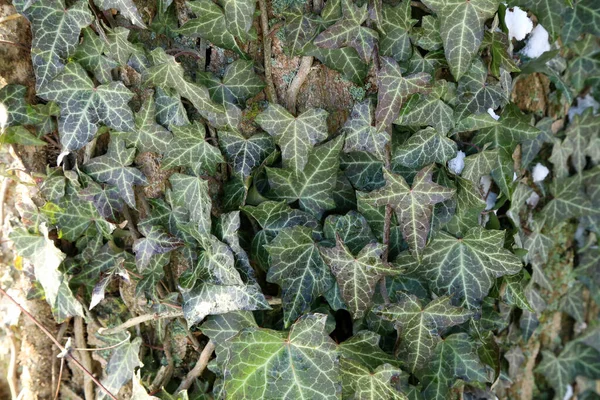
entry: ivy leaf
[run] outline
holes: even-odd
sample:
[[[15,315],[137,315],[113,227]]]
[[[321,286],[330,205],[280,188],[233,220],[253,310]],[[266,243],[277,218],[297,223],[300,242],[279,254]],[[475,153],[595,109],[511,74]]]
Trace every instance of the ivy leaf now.
[[[345,245],[338,236],[336,240],[336,246],[332,248],[320,246],[320,252],[326,264],[328,264],[340,287],[342,297],[347,305],[354,319],[362,318],[371,305],[374,292],[377,284],[382,277],[399,274],[400,270],[385,265],[381,259],[385,247],[378,243],[369,243],[355,257]]]
[[[156,123],[156,109],[153,97],[150,94],[143,103],[140,111],[136,114],[135,121],[135,130],[128,132],[115,132],[112,134],[124,140],[127,145],[133,145],[141,152],[155,152],[160,154],[164,153],[167,148],[173,146],[171,142],[172,134],[160,125]]]
[[[134,95],[120,82],[113,82],[95,87],[82,67],[78,64],[72,62],[67,65],[62,73],[38,91],[38,95],[46,100],[55,101],[61,106],[61,115],[59,119],[59,130],[61,138],[61,143],[66,150],[73,151],[80,149],[92,139],[98,130],[98,123],[102,122],[111,128],[120,131],[134,131],[134,122],[133,115],[127,104]]]
[[[507,35],[500,31],[490,31],[486,30],[484,36],[482,44],[482,48],[489,48],[490,55],[491,55],[490,70],[493,75],[498,78],[500,77],[500,67],[510,72],[518,72],[520,71],[516,64],[507,50],[509,47],[509,41]]]
[[[440,31],[446,56],[453,76],[458,80],[469,70],[470,65],[482,42],[485,21],[493,16],[498,8],[499,0],[486,0],[465,2],[458,0],[427,0],[423,3],[438,15],[440,23]]]
[[[562,13],[564,9],[564,4],[559,0],[525,0],[519,3],[535,14],[539,21],[550,34],[551,38],[556,38],[561,31],[563,22],[563,18]]]
[[[430,361],[435,349],[436,345],[440,340],[440,333],[443,329],[460,324],[469,320],[472,315],[470,311],[451,305],[449,296],[439,297],[423,307],[420,301],[413,295],[408,295],[402,292],[397,292],[397,303],[377,307],[376,312],[385,319],[394,322],[399,334],[401,355],[409,371],[413,372]]]
[[[487,112],[488,108],[496,109],[504,105],[508,102],[508,97],[505,92],[505,87],[499,82],[487,82],[487,68],[480,59],[476,59],[472,63],[469,69],[466,71],[458,82],[458,97],[459,103],[456,109],[456,116],[459,121],[464,118],[469,114],[479,114]]]
[[[266,201],[256,206],[244,206],[240,209],[254,218],[266,233],[274,237],[277,236],[282,229],[299,225],[310,228],[314,231],[318,231],[319,227],[319,223],[312,215],[297,209],[292,208],[284,202]]]
[[[438,293],[448,293],[463,301],[465,306],[471,309],[478,308],[482,299],[487,295],[496,278],[507,274],[511,275],[517,273],[521,270],[522,264],[519,258],[503,247],[505,232],[485,230],[479,227],[473,227],[460,240],[445,232],[440,231],[426,248],[423,254],[423,262],[418,268],[419,272],[427,277],[434,291]]]
[[[282,297],[284,316],[284,324],[286,328],[302,314],[310,309],[311,304],[318,296],[322,295],[333,286],[334,280],[329,269],[321,257],[317,246],[312,237],[312,230],[304,226],[295,226],[290,228],[283,228],[271,243],[265,247],[271,257],[271,265],[267,277],[267,281],[279,284],[282,289]]]
[[[245,328],[229,342],[229,357],[223,369],[229,372],[224,383],[224,395],[229,398],[262,398],[266,393],[277,398],[282,397],[320,399],[336,398],[338,391],[339,369],[335,344],[326,332],[326,316],[322,314],[313,314],[302,318],[293,325],[288,333],[255,327]],[[281,379],[271,379],[276,375]],[[252,357],[245,356],[252,353]],[[249,376],[254,378],[249,380]]]
[[[389,134],[384,131],[380,131],[373,126],[373,104],[369,99],[360,103],[356,103],[353,108],[350,117],[343,126],[342,131],[345,135],[344,152],[361,151],[366,151],[371,153],[381,160],[386,160],[386,146],[390,139]]]
[[[399,365],[399,361],[381,349],[379,343],[381,338],[380,335],[368,330],[364,330],[358,332],[350,338],[339,345],[338,350],[343,358],[358,361],[372,370],[374,370],[379,366],[386,364],[397,366]]]
[[[256,167],[257,167],[275,150],[275,146],[271,137],[264,133],[258,133],[246,138],[236,131],[219,131],[218,135],[220,148],[227,158],[234,171],[244,177],[248,177]]]
[[[254,67],[252,61],[239,59],[227,66],[222,81],[209,72],[200,73],[199,82],[208,88],[211,97],[216,103],[224,105],[230,103],[243,105],[247,99],[252,97],[261,92],[265,85],[261,79],[254,71]],[[239,3],[239,0],[228,0],[228,3]]]
[[[499,160],[499,149],[487,150],[487,145],[480,152],[466,157],[464,161],[465,165],[461,175],[464,178],[477,184],[479,184],[481,176],[490,174],[492,170],[497,167]]]
[[[164,169],[170,169],[179,166],[189,167],[197,176],[207,173],[210,175],[214,175],[219,164],[225,162],[223,157],[218,148],[209,144],[206,140],[206,130],[202,123],[195,121],[192,125],[172,126],[173,138],[166,150],[165,154],[161,167]]]
[[[600,355],[598,351],[593,348],[577,342],[570,342],[558,356],[547,350],[542,351],[542,360],[535,371],[545,376],[547,380],[554,389],[557,397],[564,397],[567,391],[567,386],[573,382],[576,376],[581,375],[596,379],[600,376]]]
[[[102,219],[98,212],[92,203],[83,200],[73,194],[63,197],[58,205],[58,209],[55,212],[54,216],[60,229],[60,234],[63,239],[70,241],[75,241],[89,229],[91,225],[103,236],[108,237],[114,228],[112,224]]]
[[[189,213],[190,219],[195,225],[195,229],[202,234],[208,234],[211,230],[211,212],[212,204],[208,187],[208,182],[198,177],[195,177],[176,173],[170,176],[169,180],[172,186],[172,191],[171,196],[172,206],[179,206],[185,208]]]
[[[92,29],[88,27],[83,30],[83,43],[79,45],[73,55],[73,59],[86,69],[92,72],[97,80],[102,84],[106,84],[112,81],[111,70],[115,68],[120,64],[103,55],[106,51],[107,47],[102,39],[94,33]]]
[[[182,291],[183,303],[183,312],[189,327],[199,322],[209,315],[222,314],[242,310],[246,311],[263,310],[268,310],[270,308],[263,294],[258,286],[250,285],[223,285],[212,283],[199,283],[191,290]]]
[[[577,175],[569,178],[558,180],[554,180],[550,188],[551,192],[554,197],[550,202],[546,204],[542,211],[542,215],[546,218],[546,223],[550,226],[556,226],[558,223],[570,218],[591,215],[598,215],[600,211],[593,205],[588,197],[582,189],[582,181],[581,176]]]
[[[166,253],[171,251],[183,245],[180,239],[168,234],[163,228],[156,225],[147,225],[139,224],[138,228],[140,232],[145,237],[135,240],[133,247],[133,251],[136,257],[136,266],[141,270],[146,268],[154,255]]]
[[[312,40],[317,33],[317,29],[320,21],[318,17],[311,13],[305,13],[301,10],[296,8],[286,13],[285,18],[286,20],[284,29],[285,39],[285,45],[282,50],[288,55],[291,56],[302,55],[310,47],[317,47],[312,44]]]
[[[46,300],[52,308],[58,323],[69,317],[76,316],[84,316],[82,306],[65,283],[63,274],[59,271],[59,267],[67,256],[57,248],[54,243],[48,236],[48,230],[45,224],[42,223],[39,227],[40,235],[30,234],[25,228],[17,228],[10,233],[9,238],[14,242],[17,253],[21,256],[29,259],[33,265],[35,277],[37,281],[43,287]]]
[[[433,128],[429,127],[415,133],[406,141],[402,145],[395,148],[394,153],[393,162],[409,168],[415,169],[435,162],[443,165],[450,159],[456,155],[457,148],[455,142]]]
[[[251,0],[223,0],[222,5],[223,5],[225,20],[225,24],[228,31],[235,36],[243,40],[252,40],[254,35],[248,34],[252,26],[253,19],[255,10],[256,2]]]
[[[562,31],[561,39],[566,43],[576,40],[579,35],[583,32],[589,33],[596,36],[600,36],[600,29],[598,28],[600,24],[600,9],[597,4],[581,0],[573,2],[575,3],[573,8],[567,8],[564,12],[564,25]]]
[[[337,178],[337,171],[339,167],[339,154],[343,140],[343,135],[312,150],[308,157],[308,161],[302,169],[294,170],[279,168],[266,168],[268,178],[273,194],[279,198],[291,202],[298,200],[301,210],[306,211],[316,216],[327,210],[335,207],[332,196]]]
[[[54,0],[50,1],[39,1],[29,3],[29,8],[19,7],[19,12],[24,14],[30,20],[33,37],[31,48],[32,63],[36,77],[36,88],[38,92],[63,70],[64,66],[63,61],[74,53],[78,43],[81,29],[89,25],[94,19],[92,14],[89,10],[87,2],[82,0],[78,1],[68,8],[65,5],[63,0]]]
[[[142,343],[142,339],[138,337],[117,347],[113,352],[106,367],[106,377],[101,382],[105,388],[112,393],[118,393],[121,388],[132,378],[135,369],[143,365],[139,357],[139,353]],[[107,396],[104,391],[98,389],[97,394],[99,399],[105,399]]]
[[[403,108],[398,118],[394,123],[398,125],[418,126],[422,126],[426,125],[434,127],[438,132],[445,135],[454,127],[454,110],[447,104],[443,100],[451,89],[450,84],[444,81],[437,81],[434,86],[430,94],[423,96],[417,94],[412,97]]]
[[[377,32],[369,28],[361,26],[368,19],[368,12],[366,3],[361,7],[357,7],[354,3],[348,0],[343,0],[342,13],[343,11],[343,18],[318,35],[313,42],[317,46],[328,49],[337,49],[348,46],[354,48],[358,53],[361,59],[366,63],[370,62],[372,55],[378,36]]]
[[[412,54],[412,48],[409,35],[410,30],[417,20],[411,18],[411,6],[409,1],[404,1],[394,7],[387,4],[383,6],[382,30],[385,32],[382,36],[379,44],[381,55],[391,57],[397,61],[405,61],[409,59]]]
[[[29,118],[27,110],[27,105],[25,99],[27,88],[22,85],[11,84],[5,86],[0,89],[0,107],[3,106],[6,113],[6,121],[2,124],[1,128],[4,128],[8,126],[13,126],[19,124],[24,124],[29,122]]]
[[[186,2],[188,6],[196,16],[196,18],[191,19],[174,32],[187,36],[194,37],[200,37],[209,41],[219,47],[232,50],[243,56],[244,54],[238,45],[234,36],[226,27],[236,21],[240,21],[235,18],[231,18],[227,21],[226,16],[222,8],[210,0],[197,0]],[[243,16],[243,21],[253,15]],[[235,3],[239,2],[243,5],[243,0],[235,0]],[[231,2],[230,7],[234,4],[234,0],[227,0]],[[231,7],[228,14],[233,16]]]
[[[363,199],[368,203],[379,207],[387,205],[391,206],[395,211],[402,229],[403,237],[408,243],[413,255],[420,258],[429,233],[432,213],[434,204],[439,203],[452,197],[455,193],[455,189],[447,188],[433,183],[432,178],[434,165],[432,164],[418,172],[413,181],[412,188],[408,185],[402,176],[391,172],[386,169],[384,173],[386,184],[383,188],[364,194]]]
[[[187,81],[184,77],[184,68],[176,61],[174,57],[166,54],[161,47],[155,49],[149,54],[153,62],[153,66],[144,71],[143,76],[144,81],[159,87],[165,90],[174,90],[181,96],[188,99],[200,113],[203,116],[218,126],[225,126],[228,122],[226,113],[222,106],[215,104],[211,101],[209,93],[206,88]],[[210,0],[200,0],[207,1],[216,7],[219,7]]]
[[[592,138],[597,137],[600,127],[600,116],[594,116],[591,108],[584,112],[582,116],[576,115],[567,128],[565,141],[568,142],[568,148],[572,149],[571,162],[576,171],[581,173],[587,164],[586,156],[593,157],[594,146],[590,146]]]
[[[397,118],[401,108],[411,94],[418,93],[426,93],[431,79],[430,75],[426,73],[417,73],[403,77],[399,66],[394,60],[388,57],[381,57],[381,67],[377,74],[378,87],[379,89],[378,93],[376,114],[377,126],[378,130],[386,130]]]
[[[327,137],[327,129],[326,120],[328,113],[320,109],[310,109],[297,117],[294,117],[290,114],[281,106],[277,104],[269,104],[267,110],[257,116],[255,120],[258,124],[274,138],[276,143],[280,146],[282,155],[284,168],[289,168],[293,171],[299,172],[304,169],[308,161],[308,153],[313,146]]]
[[[348,79],[358,85],[362,85],[364,80],[368,73],[368,65],[362,61],[356,50],[350,47],[346,47],[339,49],[323,49],[318,47],[311,43],[307,47],[304,53],[309,56],[313,56],[327,66],[343,74]]]
[[[169,127],[172,125],[181,126],[190,124],[186,111],[181,101],[181,98],[177,92],[171,89],[165,90],[159,87],[157,87],[155,92],[156,116],[159,123],[164,126]]]
[[[525,288],[529,280],[529,274],[524,272],[526,270],[522,270],[521,272],[515,275],[508,275],[503,277],[504,286],[501,289],[502,297],[507,304],[519,307],[520,309],[527,310],[531,312],[536,312],[529,303],[526,295]]]
[[[475,343],[470,339],[466,333],[458,333],[450,335],[438,343],[430,362],[426,366],[422,365],[422,373],[421,378],[424,382],[423,395],[429,399],[444,399],[448,398],[449,391],[456,379],[461,379],[467,382],[488,382],[489,380],[485,367],[480,360],[477,354],[477,348]]]
[[[130,207],[135,208],[135,197],[133,185],[140,185],[148,183],[145,177],[138,169],[132,167],[128,167],[133,161],[135,157],[135,149],[129,149],[125,147],[125,141],[115,138],[110,141],[106,154],[92,159],[88,163],[84,165],[84,170],[89,176],[98,181],[116,186],[119,190],[120,195]]]
[[[352,209],[345,216],[335,215],[331,215],[326,218],[324,226],[324,236],[333,243],[338,236],[352,254],[358,254],[367,244],[376,242],[376,239],[371,230],[365,217]]]
[[[146,30],[146,26],[143,22],[142,18],[137,9],[134,2],[131,0],[94,0],[94,3],[102,10],[116,9],[125,17],[131,21],[135,25]]]
[[[421,26],[413,29],[413,34],[412,38],[415,45],[423,49],[430,51],[435,51],[442,48],[442,41],[440,33],[439,19],[427,14],[421,21]]]
[[[340,166],[345,175],[351,183],[357,190],[368,191],[377,189],[385,185],[385,181],[383,175],[383,162],[370,153],[364,152],[352,152],[341,155]]]
[[[340,364],[342,379],[342,395],[346,398],[381,400],[405,400],[409,398],[406,395],[398,391],[396,384],[403,372],[399,369],[388,364],[384,364],[380,366],[373,372],[359,362],[350,359],[342,358]]]

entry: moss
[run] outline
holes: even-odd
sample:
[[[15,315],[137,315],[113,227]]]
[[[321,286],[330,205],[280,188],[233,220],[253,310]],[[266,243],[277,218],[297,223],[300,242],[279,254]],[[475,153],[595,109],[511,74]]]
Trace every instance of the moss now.
[[[261,113],[262,109],[262,108],[259,102],[254,102],[256,103],[248,104],[248,106],[244,112],[243,119],[246,121],[250,122],[254,121],[257,116]]]
[[[293,80],[296,75],[296,71],[293,71],[289,73],[283,75],[282,78],[285,83],[289,85]]]
[[[292,9],[303,9],[305,4],[306,4],[306,0],[273,0],[272,5],[273,13],[277,15],[281,15],[285,11]]]
[[[366,89],[362,87],[352,86],[347,90],[349,90],[351,97],[356,101],[362,101],[364,98],[366,94]]]

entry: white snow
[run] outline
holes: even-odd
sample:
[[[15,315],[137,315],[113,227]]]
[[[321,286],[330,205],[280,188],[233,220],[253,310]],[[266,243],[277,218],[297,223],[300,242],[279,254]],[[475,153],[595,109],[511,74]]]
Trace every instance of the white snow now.
[[[464,169],[464,160],[466,156],[466,154],[462,151],[458,151],[456,157],[448,161],[447,164],[450,171],[456,175],[460,175],[461,174],[463,169]]]
[[[513,172],[513,182],[514,182],[516,181],[518,177],[516,173],[517,172]]]
[[[492,108],[488,108],[487,112],[494,120],[498,120],[500,119],[500,115],[499,117]]]
[[[499,195],[495,193],[490,191],[487,196],[486,199],[486,206],[485,210],[491,210],[495,205],[498,196]]]
[[[8,118],[8,110],[5,104],[0,102],[0,130],[5,130],[3,129],[7,126]]]
[[[540,197],[536,192],[532,192],[528,199],[527,198],[526,202],[530,207],[535,208],[538,203],[540,199]]]
[[[534,167],[532,173],[534,183],[535,182],[541,182],[547,177],[549,173],[549,169],[545,166],[540,163],[537,163]]]
[[[492,177],[489,175],[485,175],[480,177],[480,187],[482,191],[482,192],[485,196],[489,191],[492,183]]]
[[[568,400],[572,398],[573,394],[574,394],[572,385],[568,384],[570,385],[567,385],[566,392],[563,398],[563,400]]]
[[[520,41],[524,39],[526,35],[532,31],[533,27],[533,23],[530,18],[527,17],[527,12],[523,11],[518,7],[512,7],[512,11],[510,8],[506,10],[505,19],[505,23],[508,29],[509,33],[509,41],[513,38]]]
[[[577,97],[577,106],[571,107],[568,112],[569,120],[573,119],[575,115],[581,115],[585,110],[589,108],[593,108],[593,114],[597,114],[600,109],[600,105],[589,93],[583,98]]]
[[[545,52],[550,50],[549,35],[545,28],[539,23],[533,30],[530,35],[526,45],[524,49],[522,50],[523,54],[530,58],[537,58]]]

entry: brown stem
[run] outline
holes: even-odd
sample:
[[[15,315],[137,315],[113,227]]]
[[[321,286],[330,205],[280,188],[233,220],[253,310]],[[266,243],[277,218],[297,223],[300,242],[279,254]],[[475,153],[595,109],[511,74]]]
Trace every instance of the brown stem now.
[[[177,392],[184,390],[189,389],[194,381],[202,374],[206,367],[215,349],[215,346],[211,339],[206,345],[201,353],[199,358],[196,364],[192,370],[188,374],[178,387]]]
[[[10,329],[7,329],[9,339],[10,351],[10,358],[7,370],[7,380],[11,394],[11,399],[16,400],[18,397],[18,390],[17,367],[17,348],[16,339],[14,335]]]
[[[112,328],[100,328],[98,331],[99,334],[104,335],[111,335],[148,321],[157,320],[167,318],[175,318],[183,316],[183,311],[178,310],[158,314],[160,313],[147,314],[135,317],[128,320],[122,324]]]
[[[258,0],[261,17],[261,26],[263,43],[264,65],[267,100],[271,103],[277,103],[277,96],[272,77],[271,54],[272,39],[269,35],[269,28],[266,0]]]
[[[288,88],[286,95],[286,107],[290,113],[296,115],[296,110],[297,96],[300,88],[306,79],[311,70],[313,61],[313,56],[302,56],[300,64],[298,70],[294,78]]]
[[[127,221],[127,225],[131,234],[134,239],[135,240],[139,239],[141,235],[135,226],[131,213],[128,206],[127,205],[123,205],[123,215]]]
[[[79,356],[83,365],[89,370],[92,371],[92,361],[89,353],[78,349],[86,349],[87,347],[84,330],[83,318],[77,315],[74,320],[74,328],[75,344],[79,351]],[[86,400],[92,400],[95,398],[94,387],[93,383],[89,377],[85,376],[84,379],[84,395]]]
[[[33,323],[41,329],[44,333],[61,351],[61,352],[65,352],[65,348],[56,340],[49,330],[45,327],[30,313],[13,298],[2,288],[0,288],[0,293],[5,296],[19,308]],[[87,375],[92,379],[94,383],[106,393],[110,398],[114,400],[118,400],[104,385],[71,354],[67,352],[67,357],[70,357],[77,366]]]

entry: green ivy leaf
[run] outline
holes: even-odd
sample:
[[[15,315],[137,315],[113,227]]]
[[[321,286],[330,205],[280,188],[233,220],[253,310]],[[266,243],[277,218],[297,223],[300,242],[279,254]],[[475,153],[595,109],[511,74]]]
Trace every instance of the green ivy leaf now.
[[[211,97],[216,103],[224,105],[230,103],[243,105],[247,99],[252,97],[261,92],[265,85],[261,79],[254,71],[254,67],[253,62],[239,59],[228,65],[223,76],[222,80],[218,78],[209,72],[200,73],[199,82],[208,88]],[[236,3],[240,1],[228,0],[232,3]]]
[[[138,228],[140,232],[145,237],[135,240],[133,246],[133,250],[135,254],[137,267],[141,270],[145,269],[149,264],[153,256],[169,252],[183,245],[181,240],[169,234],[161,227],[154,225],[143,225],[139,224]]]
[[[528,9],[537,16],[538,20],[550,34],[551,38],[556,38],[561,31],[563,22],[562,12],[564,9],[564,3],[559,0],[525,0],[518,3]]]
[[[164,169],[170,169],[179,166],[188,167],[198,176],[208,173],[208,175],[215,175],[219,163],[225,162],[223,157],[218,148],[208,143],[206,139],[206,131],[204,125],[195,121],[192,125],[172,126],[173,139],[167,147],[161,167]]]
[[[178,126],[189,125],[190,123],[185,109],[182,103],[181,98],[177,92],[171,89],[164,90],[158,86],[155,91],[156,115],[158,122],[162,125],[168,127],[172,125]]]
[[[279,284],[282,289],[282,296],[284,315],[284,324],[286,328],[302,314],[310,309],[310,305],[318,296],[322,295],[334,285],[334,278],[320,255],[319,250],[312,237],[312,232],[310,228],[303,226],[295,226],[288,228],[283,228],[266,248],[271,258],[271,265],[267,277],[267,281]]]
[[[141,28],[146,28],[141,16],[138,11],[133,0],[94,0],[94,3],[102,10],[106,10],[115,9],[119,11],[122,15],[128,19],[134,24]]]
[[[382,188],[364,195],[364,200],[368,203],[379,207],[387,205],[391,206],[395,211],[402,229],[403,237],[408,243],[413,255],[420,258],[422,251],[425,246],[429,232],[432,213],[434,204],[439,203],[450,198],[455,194],[455,190],[435,184],[432,180],[433,164],[422,169],[413,180],[412,189],[406,182],[404,178],[400,175],[384,170],[386,185]]]
[[[279,199],[284,199],[289,202],[299,201],[300,209],[316,216],[327,210],[335,207],[332,196],[336,181],[339,164],[339,154],[343,140],[343,135],[314,149],[309,154],[307,163],[302,169],[294,170],[279,168],[266,168],[267,174],[271,188],[271,193]]]
[[[415,133],[406,141],[402,145],[395,148],[394,153],[393,162],[406,167],[416,169],[435,162],[443,165],[450,159],[455,157],[457,149],[456,143],[435,129],[429,127]]]
[[[147,183],[145,176],[137,169],[129,166],[133,161],[135,157],[135,149],[129,149],[125,147],[125,141],[115,138],[110,141],[108,149],[106,154],[92,159],[88,163],[84,165],[83,169],[89,176],[98,181],[116,186],[119,190],[120,195],[130,207],[135,208],[135,197],[133,185],[142,185]]]
[[[336,237],[339,237],[352,254],[358,254],[367,244],[376,242],[376,239],[371,230],[365,217],[356,211],[352,210],[343,216],[339,215],[331,215],[326,218],[324,225],[324,237],[335,244]]]
[[[458,97],[459,103],[456,109],[456,116],[458,120],[465,118],[469,114],[481,114],[487,112],[488,108],[496,109],[508,103],[508,96],[506,93],[507,88],[500,82],[487,82],[487,68],[480,59],[476,59],[472,63],[469,69],[466,71],[458,82]],[[504,75],[509,73],[503,71]]]
[[[275,146],[271,137],[264,133],[258,133],[246,138],[236,131],[219,131],[218,135],[219,139],[219,145],[229,162],[235,172],[239,174],[244,178],[249,176],[255,168],[259,166],[269,155],[275,151]]]
[[[370,62],[378,37],[378,33],[369,28],[361,26],[368,18],[367,4],[365,4],[361,7],[357,7],[354,3],[348,0],[343,0],[342,8],[343,18],[322,32],[315,38],[313,43],[320,47],[328,49],[338,49],[344,47],[351,47],[355,49],[362,60],[366,63]]]
[[[61,138],[61,143],[66,150],[73,151],[80,149],[92,139],[98,130],[98,123],[102,122],[111,128],[120,131],[134,131],[134,122],[133,115],[127,104],[134,95],[120,82],[113,82],[95,87],[84,70],[79,64],[72,62],[65,67],[63,72],[53,80],[38,91],[38,95],[47,100],[56,101],[61,107],[61,116],[59,120],[59,130]]]
[[[416,27],[412,29],[413,34],[412,38],[415,45],[423,49],[430,51],[435,51],[441,49],[443,44],[440,34],[440,28],[439,19],[431,15],[427,15],[422,18],[420,27]]]
[[[448,93],[453,87],[445,81],[437,81],[434,85],[430,94],[423,96],[416,94],[405,105],[402,109],[398,119],[393,123],[398,125],[421,126],[425,125],[434,127],[438,132],[445,135],[454,127],[455,122],[453,109],[442,100],[448,95]]]
[[[577,175],[572,177],[553,181],[550,190],[554,197],[551,201],[543,207],[542,214],[546,219],[547,226],[555,226],[560,222],[573,217],[579,217],[587,215],[598,215],[600,211],[593,205],[588,197],[582,189],[582,181],[581,176]]]
[[[117,347],[113,352],[106,367],[106,377],[100,382],[112,393],[118,393],[121,388],[132,378],[135,369],[143,365],[139,357],[139,353],[142,343],[142,339],[138,337]],[[106,392],[98,390],[97,394],[99,399],[103,399],[107,398]]]
[[[409,59],[412,54],[412,48],[409,33],[417,20],[411,18],[411,5],[409,1],[402,1],[399,5],[393,6],[386,4],[383,7],[383,15],[381,27],[384,33],[382,36],[379,44],[381,55],[391,57],[397,61],[405,61]]]
[[[355,49],[350,47],[344,47],[340,49],[323,49],[309,43],[304,53],[309,56],[313,56],[318,59],[327,66],[341,73],[349,80],[358,85],[362,85],[364,80],[368,73],[368,65],[362,61],[362,60]]]
[[[349,339],[343,342],[338,346],[338,350],[344,359],[349,359],[357,361],[373,370],[384,364],[389,364],[395,366],[399,366],[400,362],[395,358],[382,350],[379,345],[380,339],[380,335],[367,330],[363,330],[358,332]]]
[[[329,337],[325,330],[326,316],[321,314],[311,314],[297,321],[287,333],[254,327],[247,327],[230,340],[229,357],[224,367],[229,373],[224,382],[224,394],[230,398],[261,398],[267,395],[277,398],[281,397],[323,399],[335,398],[338,392],[339,370],[335,343]],[[275,375],[280,379],[271,379]],[[245,356],[250,353],[252,357]]]
[[[430,362],[437,344],[440,340],[439,333],[444,329],[468,321],[472,315],[470,311],[450,305],[450,297],[439,297],[423,307],[421,303],[415,296],[406,294],[398,291],[397,302],[389,305],[378,306],[376,312],[385,319],[394,322],[399,334],[400,344],[400,353],[408,369],[413,372]]]
[[[586,156],[593,157],[594,146],[591,145],[593,138],[598,137],[598,132],[600,129],[600,116],[594,116],[591,108],[584,112],[582,116],[576,115],[567,128],[565,141],[568,142],[567,149],[572,149],[571,162],[576,171],[581,173],[587,164]]]
[[[223,0],[222,4],[224,12],[225,22],[226,29],[234,35],[242,40],[254,40],[256,35],[249,34],[252,24],[255,10],[256,2],[251,0]]]
[[[169,179],[172,187],[171,200],[172,206],[177,206],[182,207],[187,210],[191,221],[195,224],[195,228],[199,233],[204,234],[210,233],[211,229],[211,214],[212,202],[209,193],[208,182],[198,177],[196,177],[175,173]]]
[[[376,112],[377,128],[380,130],[386,130],[397,118],[401,108],[411,94],[427,92],[431,77],[430,75],[423,72],[403,77],[399,66],[394,60],[388,57],[381,57],[381,67],[377,74],[378,88],[377,107]]]
[[[454,294],[458,300],[463,301],[465,306],[472,309],[478,308],[482,300],[488,293],[496,278],[508,274],[515,274],[521,270],[522,264],[519,258],[503,247],[504,243],[505,232],[485,230],[478,227],[473,227],[460,240],[445,232],[440,231],[426,248],[423,254],[423,263],[418,267],[418,271],[429,279],[430,284],[434,291],[441,294]]]
[[[330,268],[340,288],[342,297],[354,319],[361,318],[370,307],[377,283],[385,276],[400,274],[401,271],[390,266],[385,265],[381,258],[384,251],[384,246],[378,243],[368,243],[355,257],[345,245],[338,236],[336,242],[336,246],[332,248],[320,247],[320,252],[325,262]]]
[[[456,379],[461,379],[467,382],[488,382],[489,380],[485,367],[478,357],[476,344],[470,339],[466,333],[457,333],[447,337],[437,343],[434,353],[428,364],[421,367],[422,371],[420,378],[424,381],[423,393],[426,398],[443,400],[448,398],[449,391]]]
[[[171,141],[172,135],[169,131],[156,123],[156,109],[153,97],[150,95],[144,102],[140,110],[136,115],[135,120],[135,127],[134,131],[128,132],[115,132],[112,134],[124,140],[126,144],[134,146],[141,152],[154,152],[162,154],[173,145]]]
[[[482,42],[485,21],[493,16],[498,8],[499,0],[482,0],[465,2],[458,0],[425,0],[424,4],[431,9],[438,15],[440,22],[440,31],[446,56],[453,76],[458,80],[468,71],[472,61]]]
[[[269,104],[267,110],[257,116],[255,120],[264,130],[274,137],[275,141],[280,147],[283,160],[283,166],[297,172],[303,171],[308,161],[308,155],[312,147],[316,144],[324,140],[327,136],[327,129],[326,120],[328,113],[320,109],[311,109],[295,118],[290,114],[281,106],[277,104]]]
[[[507,50],[509,47],[509,41],[507,36],[505,33],[497,31],[490,31],[486,30],[484,36],[482,44],[482,48],[488,48],[491,56],[490,69],[491,72],[495,77],[500,78],[500,68],[510,72],[518,72],[520,71],[515,62]]]
[[[102,84],[106,84],[113,80],[112,79],[111,70],[117,67],[119,64],[104,55],[108,49],[105,43],[100,37],[96,35],[92,29],[88,27],[83,30],[83,43],[79,45],[73,55],[73,59],[76,61],[87,70],[91,71],[96,79]]]
[[[398,391],[396,383],[403,373],[400,369],[387,364],[381,365],[373,372],[359,362],[350,359],[342,358],[340,364],[342,379],[342,395],[346,398],[381,400],[405,400],[409,398],[406,395]]]
[[[342,131],[345,135],[344,152],[363,151],[369,152],[382,161],[386,159],[386,147],[390,139],[389,134],[384,131],[380,131],[373,126],[374,113],[373,104],[369,99],[360,103],[356,103],[353,108],[350,117],[342,127]]]
[[[62,0],[51,0],[53,1],[20,2],[16,4],[18,11],[26,16],[30,20],[33,37],[31,45],[31,57],[36,79],[36,90],[39,92],[64,69],[63,61],[74,53],[78,43],[81,29],[89,25],[93,20],[93,16],[89,9],[86,1],[80,0],[74,3],[71,7],[67,8]]]

